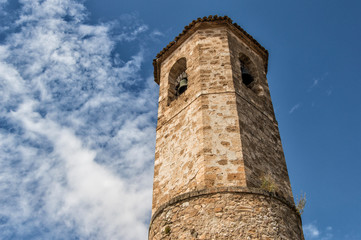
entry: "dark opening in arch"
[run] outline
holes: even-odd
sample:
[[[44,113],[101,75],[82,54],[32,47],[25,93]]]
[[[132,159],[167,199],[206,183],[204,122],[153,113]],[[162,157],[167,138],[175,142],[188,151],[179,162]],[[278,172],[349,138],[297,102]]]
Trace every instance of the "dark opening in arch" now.
[[[249,69],[249,68],[246,63],[244,63],[241,59],[240,61],[241,67],[242,81],[247,87],[251,87],[251,83],[253,83],[254,79],[254,78],[251,73]]]
[[[246,55],[242,53],[240,53],[239,58],[240,69],[241,75],[241,82],[249,89],[259,96],[260,96],[264,95],[263,88],[260,83],[259,76],[259,72],[256,66],[252,60]]]
[[[168,104],[186,91],[188,87],[188,77],[186,71],[187,68],[186,63],[186,58],[181,58],[177,60],[177,61],[172,67],[169,73],[169,77],[168,79],[169,83],[168,96]]]

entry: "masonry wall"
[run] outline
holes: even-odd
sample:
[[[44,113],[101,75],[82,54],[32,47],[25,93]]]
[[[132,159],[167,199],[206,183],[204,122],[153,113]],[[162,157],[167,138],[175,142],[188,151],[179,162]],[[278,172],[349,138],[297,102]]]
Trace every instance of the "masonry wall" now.
[[[185,40],[172,52],[161,60],[158,119],[154,173],[152,217],[148,239],[302,239],[301,220],[295,209],[276,119],[274,113],[267,82],[264,61],[245,39],[241,39],[226,25],[215,22],[202,22],[195,25],[195,31],[186,33]],[[177,61],[182,58],[186,58],[188,82],[188,89],[177,98],[169,98],[169,72]],[[239,59],[242,54],[247,55],[251,61],[256,84],[249,89],[242,83]],[[262,179],[265,175],[275,183],[277,188],[274,194],[262,190]]]
[[[161,68],[159,104],[153,194],[153,212],[161,205],[178,195],[189,191],[202,189],[214,186],[245,186],[246,182],[242,152],[239,123],[237,112],[236,99],[234,88],[226,27],[211,27],[212,28],[200,29],[195,33],[163,62]],[[169,86],[168,75],[170,70],[177,60],[183,57],[187,59],[188,90],[175,100],[169,103],[167,95]]]
[[[242,239],[273,240],[277,239],[294,240],[299,240],[304,239],[301,227],[300,217],[295,212],[292,208],[278,199],[265,195],[260,195],[256,192],[252,193],[225,193],[206,194],[184,200],[167,207],[160,213],[151,225],[149,239],[185,239],[189,240],[194,239],[215,239],[219,240]]]
[[[232,68],[227,35],[227,27],[222,27],[212,28],[212,24],[209,24],[206,29],[200,29],[197,33],[200,39],[198,43],[200,60],[199,62],[200,74],[200,78],[202,89],[202,95],[200,96],[202,103],[202,115],[204,155],[205,176],[205,183],[207,188],[213,187],[232,186],[245,186],[246,182],[242,152],[239,123],[237,113],[235,90],[232,77]]]
[[[242,149],[248,187],[262,187],[262,179],[267,178],[275,184],[277,194],[293,202],[293,197],[286,164],[284,156],[277,122],[275,117],[263,62],[262,58],[230,31],[228,31],[228,36],[232,62],[233,76],[236,94],[237,107],[240,129],[240,134],[242,142]],[[252,89],[242,83],[239,57],[243,54],[247,55],[251,60],[253,64],[254,72],[255,83]]]
[[[198,35],[193,35],[166,60],[162,63],[160,80],[159,99],[158,118],[156,144],[155,162],[152,213],[160,206],[179,194],[196,189],[204,183],[203,177],[204,175],[202,138],[202,122],[201,101],[197,99],[196,95],[200,89],[198,61],[199,61],[197,47]],[[176,99],[170,102],[168,98],[169,78],[169,72],[178,59],[185,57],[187,62],[188,90]]]

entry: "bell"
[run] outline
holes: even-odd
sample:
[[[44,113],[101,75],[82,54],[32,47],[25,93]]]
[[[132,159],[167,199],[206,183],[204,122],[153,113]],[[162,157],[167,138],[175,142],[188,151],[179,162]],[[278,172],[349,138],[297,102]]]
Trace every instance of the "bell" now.
[[[187,78],[183,78],[179,83],[178,92],[179,95],[183,93],[187,88],[188,82]]]

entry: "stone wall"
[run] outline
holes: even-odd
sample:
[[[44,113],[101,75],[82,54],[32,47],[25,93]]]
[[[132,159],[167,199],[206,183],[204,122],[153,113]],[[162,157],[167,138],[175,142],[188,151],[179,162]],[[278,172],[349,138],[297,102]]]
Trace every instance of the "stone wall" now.
[[[202,128],[202,104],[197,95],[200,89],[198,55],[197,41],[199,41],[198,35],[193,35],[180,47],[170,56],[166,60],[162,62],[160,78],[159,101],[157,131],[154,173],[152,213],[162,204],[180,194],[197,189],[198,185],[202,185],[204,172],[203,161]],[[188,89],[176,99],[169,99],[169,88],[171,87],[169,81],[169,72],[177,61],[182,58],[186,58],[188,81]]]
[[[242,150],[247,182],[247,187],[261,187],[263,178],[267,178],[275,184],[275,189],[277,193],[293,203],[293,197],[286,164],[284,156],[277,122],[275,117],[268,85],[264,68],[264,60],[255,52],[230,31],[228,31],[228,36],[231,55],[232,69],[236,95],[237,107],[242,145]],[[255,82],[252,90],[243,84],[241,78],[240,63],[239,59],[241,55],[245,55],[251,59]]]
[[[236,104],[236,97],[233,83],[229,49],[226,28],[215,25],[211,28],[200,29],[190,37],[162,63],[160,77],[160,91],[157,132],[153,196],[153,212],[162,204],[176,196],[185,192],[215,186],[245,186],[246,182],[243,164],[239,123]],[[186,58],[188,81],[188,89],[175,100],[169,101],[169,72],[180,58]]]
[[[243,191],[239,191],[225,188],[212,191],[199,192],[198,194],[190,194],[184,198],[179,198],[177,202],[164,207],[157,217],[153,219],[149,234],[149,239],[185,239],[189,240],[194,239],[215,239],[219,240],[242,239],[273,240],[277,239],[298,240],[304,239],[301,227],[301,219],[294,209],[285,202],[278,198],[262,192],[243,189]]]
[[[301,219],[295,209],[288,175],[276,119],[274,113],[266,77],[267,53],[245,35],[236,35],[237,28],[225,22],[207,22],[195,23],[192,28],[184,33],[182,38],[173,45],[172,51],[162,53],[156,64],[160,87],[154,175],[152,215],[152,221],[150,226],[149,239],[303,239]],[[188,79],[188,89],[178,97],[172,94],[173,79],[178,76],[169,75],[172,69],[184,68],[179,63],[186,64],[186,72]],[[240,59],[246,59],[255,80],[250,86],[243,85],[240,67]],[[275,187],[272,194],[264,190],[263,181],[266,177]]]

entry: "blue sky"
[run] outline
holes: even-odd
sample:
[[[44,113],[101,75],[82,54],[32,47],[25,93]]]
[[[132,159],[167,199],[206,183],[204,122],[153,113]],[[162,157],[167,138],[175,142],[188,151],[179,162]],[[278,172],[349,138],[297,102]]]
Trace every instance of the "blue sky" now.
[[[270,52],[268,80],[295,198],[306,192],[307,204],[302,218],[306,239],[313,240],[342,239],[361,240],[361,93],[361,45],[361,3],[357,1],[288,1],[284,0],[172,1],[159,0],[149,1],[90,0],[86,1],[60,0],[0,0],[0,239],[146,239],[150,216],[158,87],[153,81],[152,58],[194,19],[213,14],[229,16],[263,45]]]

